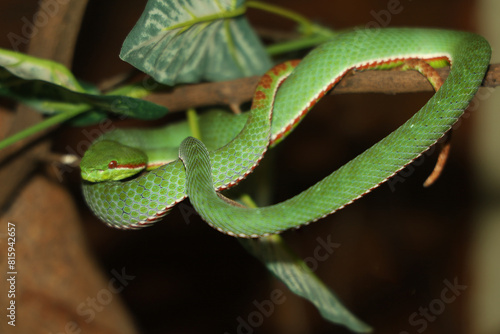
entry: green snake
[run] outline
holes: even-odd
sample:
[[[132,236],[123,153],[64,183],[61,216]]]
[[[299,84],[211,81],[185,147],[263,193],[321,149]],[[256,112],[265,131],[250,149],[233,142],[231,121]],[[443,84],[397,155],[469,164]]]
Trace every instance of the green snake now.
[[[199,123],[203,143],[193,138],[186,122],[154,130],[116,130],[105,134],[90,147],[81,161],[84,197],[93,212],[106,223],[117,228],[138,228],[161,219],[175,205],[189,196],[191,203],[204,220],[220,231],[237,237],[257,237],[274,233],[313,222],[348,205],[385,181],[422,154],[446,133],[463,113],[479,88],[487,70],[491,52],[488,42],[480,36],[471,33],[430,29],[390,28],[382,29],[355,30],[338,36],[314,49],[299,63],[289,62],[276,66],[262,77],[255,92],[251,111],[237,115],[216,112],[201,115]],[[380,70],[404,66],[405,62],[414,59],[424,61],[434,67],[451,66],[450,74],[442,86],[418,112],[395,131],[331,174],[301,193],[281,203],[266,207],[249,209],[221,196],[218,192],[236,184],[254,169],[268,148],[282,140],[299,122],[318,100],[330,90],[350,70]],[[149,165],[152,169],[136,177],[131,176]]]

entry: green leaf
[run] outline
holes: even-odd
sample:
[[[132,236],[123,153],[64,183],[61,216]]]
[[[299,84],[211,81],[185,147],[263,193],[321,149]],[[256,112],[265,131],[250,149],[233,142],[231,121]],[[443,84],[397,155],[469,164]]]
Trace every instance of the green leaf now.
[[[258,239],[238,239],[243,246],[252,254],[267,266],[267,268],[293,292],[298,295],[303,297],[313,303],[323,317],[330,321],[344,326],[355,332],[369,332],[373,329],[358,319],[345,307],[334,293],[327,287],[320,280],[299,257],[290,250],[283,240],[278,234]]]
[[[76,115],[79,110],[89,114],[78,116],[77,125],[85,125],[97,122],[107,117],[106,111],[121,115],[141,119],[156,119],[165,115],[169,111],[164,107],[138,98],[148,95],[149,91],[144,88],[133,85],[124,87],[102,96],[97,88],[89,84],[81,84],[66,67],[59,63],[34,57],[4,49],[0,49],[0,95],[22,102],[45,114],[69,113]]]
[[[91,112],[95,115],[98,114],[107,115],[103,111],[134,118],[147,120],[160,118],[168,112],[167,108],[148,101],[122,95],[100,95],[73,91],[61,86],[42,81],[21,81],[13,85],[3,85],[0,82],[0,94],[7,97],[17,100],[30,106],[45,114],[57,114],[79,109],[83,112]]]
[[[120,57],[164,84],[173,85],[180,83],[192,83],[204,80],[211,81],[229,80],[245,76],[261,75],[272,66],[271,61],[262,44],[243,15],[245,9],[243,0],[149,0],[143,13],[123,44]]]
[[[68,69],[62,64],[55,62],[4,49],[0,49],[0,66],[16,77],[27,80],[39,80],[68,88],[75,91],[83,92],[84,90],[76,79]],[[3,81],[8,78],[5,72],[0,75],[0,79]]]
[[[143,87],[132,85],[101,96],[97,88],[87,84],[81,84],[66,67],[61,64],[51,61],[34,57],[4,49],[0,49],[0,96],[4,96],[26,104],[43,113],[53,115],[41,122],[0,141],[0,150],[16,142],[56,124],[67,122],[79,126],[94,124],[108,117],[108,112],[130,117],[147,120],[160,118],[168,112],[167,108],[138,98],[146,95],[150,92]]]

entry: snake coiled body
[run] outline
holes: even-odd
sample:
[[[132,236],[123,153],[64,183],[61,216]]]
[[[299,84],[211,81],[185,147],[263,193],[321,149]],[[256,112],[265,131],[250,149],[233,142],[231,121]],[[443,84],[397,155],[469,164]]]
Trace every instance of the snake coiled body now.
[[[463,113],[474,96],[484,77],[490,58],[490,46],[484,38],[471,33],[429,29],[399,29],[359,30],[341,35],[315,49],[292,71],[295,64],[286,64],[271,71],[263,77],[255,95],[252,109],[244,124],[240,118],[238,126],[226,125],[228,133],[238,133],[232,141],[217,149],[202,137],[210,152],[199,142],[191,138],[183,142],[180,153],[182,158],[131,180],[92,183],[84,181],[83,188],[86,201],[98,217],[114,227],[131,228],[143,226],[164,216],[171,207],[185,198],[188,192],[195,209],[213,226],[228,234],[244,237],[254,237],[278,232],[314,221],[341,208],[362,196],[385,181],[423,153],[446,133]],[[451,64],[450,74],[439,91],[409,120],[389,135],[324,179],[298,195],[284,202],[265,208],[249,209],[229,204],[213,191],[226,188],[236,183],[253,169],[269,146],[281,140],[295,127],[310,108],[350,70],[386,69],[399,66],[409,59],[422,59],[434,66],[441,66],[446,62]]]

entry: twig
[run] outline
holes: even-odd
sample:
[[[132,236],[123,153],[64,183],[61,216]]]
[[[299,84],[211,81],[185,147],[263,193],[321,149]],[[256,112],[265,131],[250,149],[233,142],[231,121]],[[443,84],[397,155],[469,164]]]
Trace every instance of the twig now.
[[[214,105],[222,105],[229,106],[234,110],[238,110],[233,108],[251,100],[260,76],[255,76],[229,81],[197,84],[180,86],[166,91],[156,92],[143,99],[168,107],[171,112],[183,111],[192,108]],[[425,78],[413,71],[402,72],[394,71],[366,71],[364,72],[353,72],[340,81],[331,94],[368,93],[381,93],[388,94],[433,91],[432,87]],[[0,163],[4,159],[54,130],[58,126],[53,126],[31,136],[0,152]],[[500,85],[500,64],[491,64],[484,81],[483,87],[495,87]],[[444,78],[448,77],[449,69],[438,69],[439,74]]]

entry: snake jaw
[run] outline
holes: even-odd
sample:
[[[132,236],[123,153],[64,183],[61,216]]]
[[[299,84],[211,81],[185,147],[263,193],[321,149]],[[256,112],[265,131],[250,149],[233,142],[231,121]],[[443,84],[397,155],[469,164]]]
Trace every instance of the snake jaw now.
[[[129,166],[123,167],[119,166],[112,169],[90,169],[82,170],[81,173],[82,179],[91,182],[117,181],[122,180],[135,175],[146,168],[146,164],[138,164],[140,165]]]

